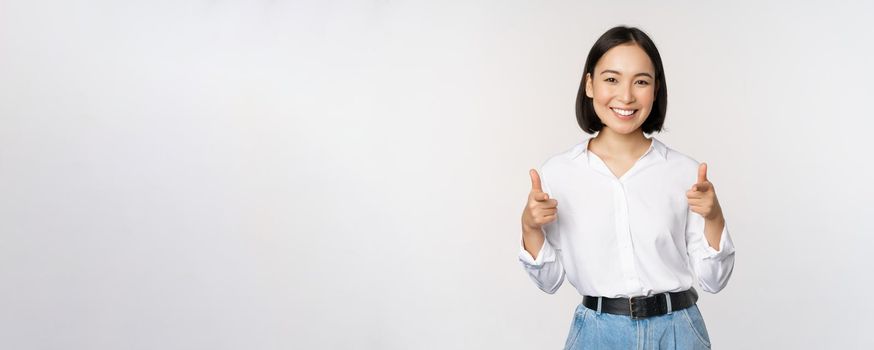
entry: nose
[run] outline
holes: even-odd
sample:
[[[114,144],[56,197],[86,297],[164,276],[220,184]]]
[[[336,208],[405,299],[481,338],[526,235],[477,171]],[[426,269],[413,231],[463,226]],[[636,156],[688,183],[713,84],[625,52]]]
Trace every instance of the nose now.
[[[632,82],[632,84],[628,84],[628,85],[621,88],[617,97],[619,98],[622,103],[629,104],[635,101],[635,98],[632,92],[633,84]]]

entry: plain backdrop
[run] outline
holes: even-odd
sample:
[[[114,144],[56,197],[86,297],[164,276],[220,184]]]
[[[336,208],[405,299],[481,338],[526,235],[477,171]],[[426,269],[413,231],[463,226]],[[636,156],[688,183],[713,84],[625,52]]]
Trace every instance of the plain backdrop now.
[[[669,96],[666,130],[657,136],[670,147],[707,163],[737,249],[735,270],[728,287],[718,294],[702,293],[700,305],[716,349],[867,349],[874,348],[871,257],[874,231],[871,100],[874,93],[874,45],[870,2],[738,2],[428,1],[43,1],[1,0],[0,5],[0,349],[559,349],[564,343],[579,296],[567,281],[554,296],[541,292],[528,278],[518,260],[520,217],[530,186],[528,170],[583,139],[573,108],[585,57],[596,38],[613,25],[636,25],[652,35],[664,60]]]

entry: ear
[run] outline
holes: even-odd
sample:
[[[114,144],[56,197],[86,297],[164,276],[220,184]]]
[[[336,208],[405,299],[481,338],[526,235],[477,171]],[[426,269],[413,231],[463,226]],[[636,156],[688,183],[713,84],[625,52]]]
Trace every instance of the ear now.
[[[588,98],[593,98],[593,89],[591,75],[590,73],[586,73],[585,79],[586,81],[585,91]]]

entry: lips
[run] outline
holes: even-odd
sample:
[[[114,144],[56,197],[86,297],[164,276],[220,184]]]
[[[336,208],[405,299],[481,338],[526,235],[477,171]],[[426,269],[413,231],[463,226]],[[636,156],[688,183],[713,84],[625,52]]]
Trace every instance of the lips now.
[[[610,108],[617,117],[622,120],[630,120],[634,118],[636,114],[639,110],[637,109],[623,109],[611,107]]]

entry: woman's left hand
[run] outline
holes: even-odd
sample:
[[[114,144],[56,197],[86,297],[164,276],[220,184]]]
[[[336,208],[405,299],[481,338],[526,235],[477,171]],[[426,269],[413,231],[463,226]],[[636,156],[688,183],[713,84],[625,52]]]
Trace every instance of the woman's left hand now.
[[[698,180],[686,194],[690,210],[701,215],[705,220],[710,221],[717,220],[722,218],[722,211],[717,199],[713,184],[707,180],[707,167],[706,163],[700,163],[698,171]]]

